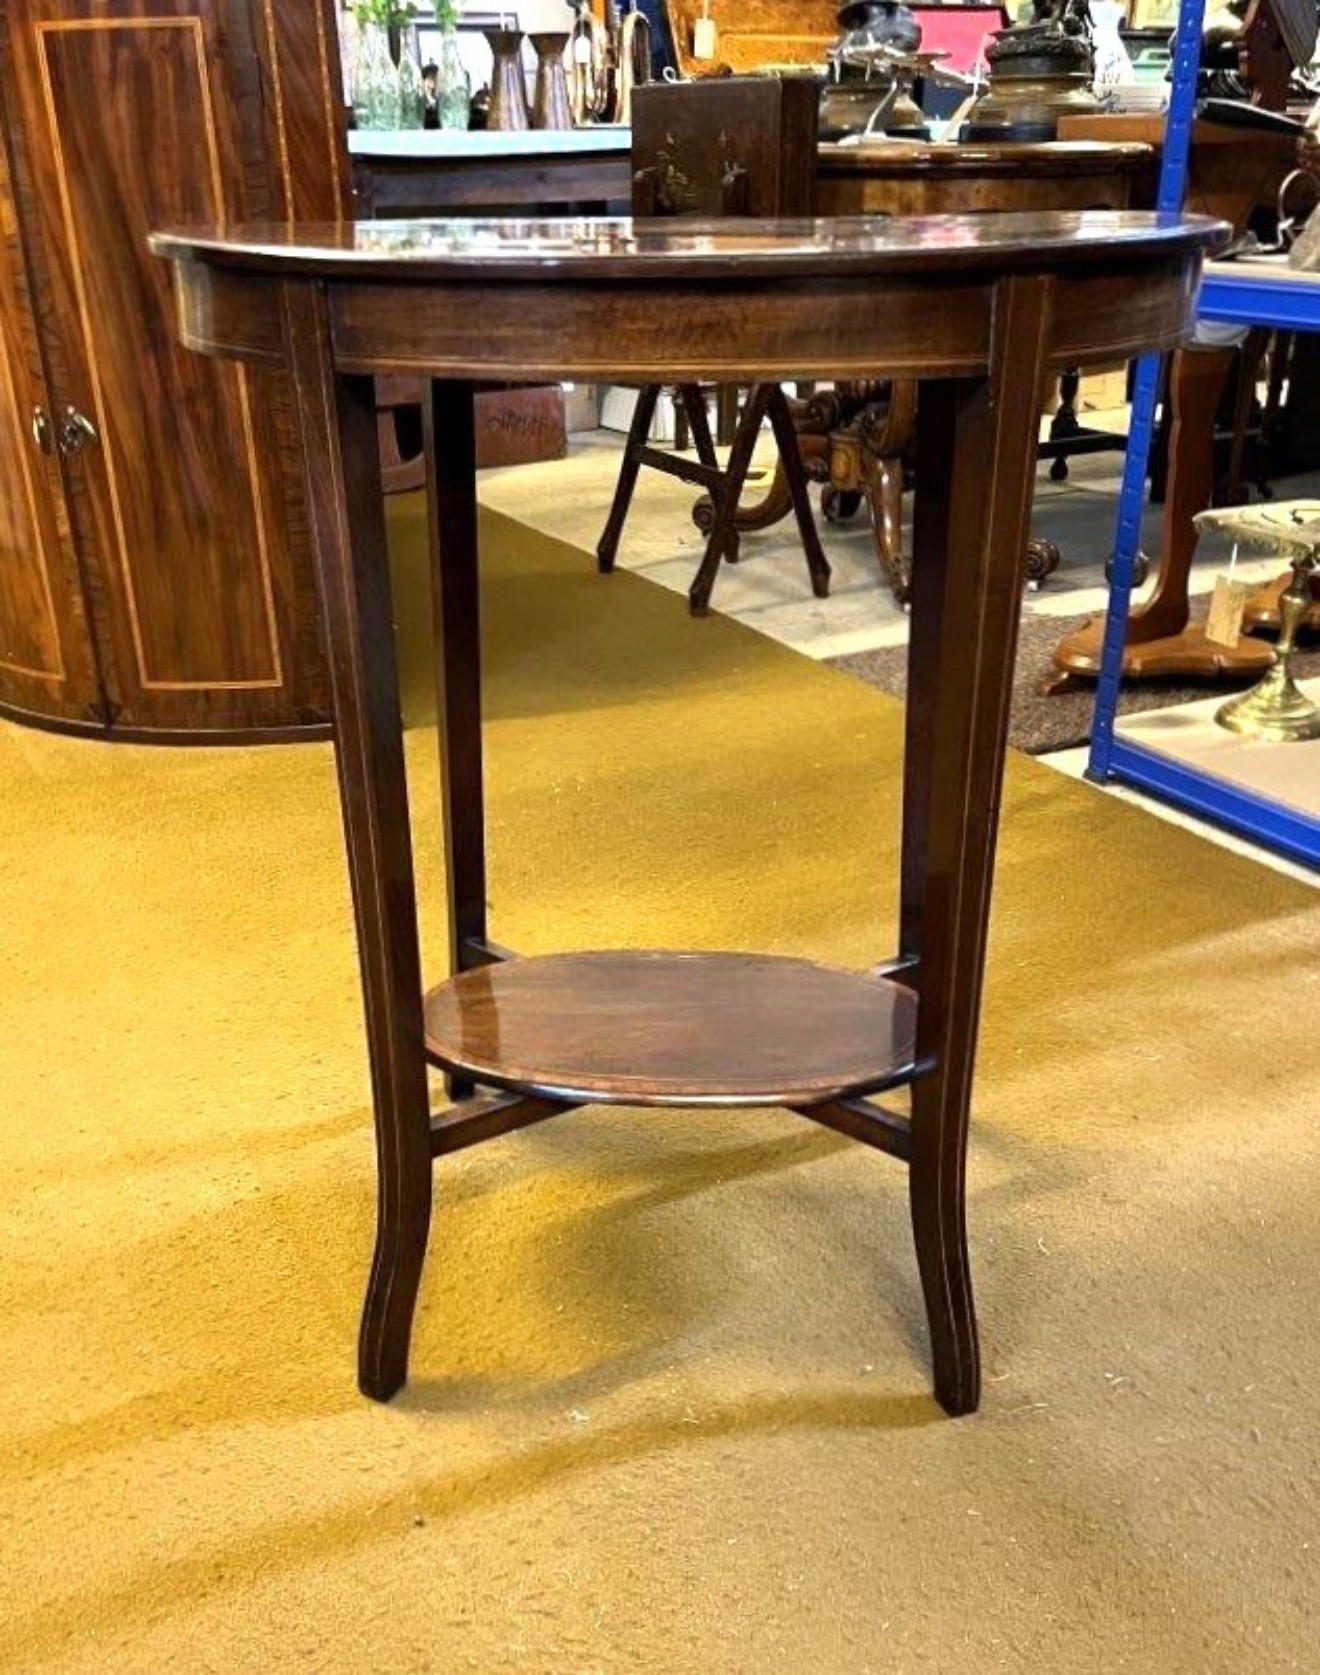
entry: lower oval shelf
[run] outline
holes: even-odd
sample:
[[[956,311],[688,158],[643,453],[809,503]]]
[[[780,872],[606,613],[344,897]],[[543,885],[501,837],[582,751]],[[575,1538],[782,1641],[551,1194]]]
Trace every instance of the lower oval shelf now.
[[[728,953],[623,951],[557,954],[505,961],[460,974],[429,992],[425,1004],[426,1051],[435,1063],[488,1085],[569,1101],[645,1105],[804,1105],[881,1090],[911,1079],[916,1072],[917,996],[900,982],[779,956]]]

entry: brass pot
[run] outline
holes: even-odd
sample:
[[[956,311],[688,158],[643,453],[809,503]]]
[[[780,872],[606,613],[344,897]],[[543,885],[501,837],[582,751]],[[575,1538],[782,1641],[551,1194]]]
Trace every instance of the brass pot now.
[[[1015,60],[993,73],[990,87],[970,111],[962,137],[975,142],[992,141],[1042,142],[1055,139],[1060,116],[1096,113],[1101,107],[1092,90],[1089,73],[1060,71],[1055,60],[1031,57]]]

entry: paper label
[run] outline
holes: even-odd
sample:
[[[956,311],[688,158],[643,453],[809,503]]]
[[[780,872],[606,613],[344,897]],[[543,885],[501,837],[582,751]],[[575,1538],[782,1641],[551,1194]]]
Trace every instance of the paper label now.
[[[693,39],[693,58],[707,60],[715,58],[717,47],[717,27],[714,19],[704,17],[694,20]]]
[[[1250,586],[1245,582],[1233,580],[1226,574],[1221,573],[1216,577],[1205,631],[1206,638],[1214,643],[1234,648],[1240,640],[1243,617]]]

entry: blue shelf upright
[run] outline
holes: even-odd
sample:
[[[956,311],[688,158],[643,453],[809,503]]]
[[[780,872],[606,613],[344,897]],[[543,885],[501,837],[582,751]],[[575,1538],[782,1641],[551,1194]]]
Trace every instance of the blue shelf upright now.
[[[1102,783],[1110,776],[1116,715],[1134,567],[1140,545],[1141,521],[1160,379],[1161,356],[1149,353],[1138,360],[1134,383],[1132,409],[1111,563],[1109,599],[1087,777]],[[1173,54],[1171,92],[1157,192],[1156,210],[1178,214],[1185,200],[1205,0],[1181,0]]]

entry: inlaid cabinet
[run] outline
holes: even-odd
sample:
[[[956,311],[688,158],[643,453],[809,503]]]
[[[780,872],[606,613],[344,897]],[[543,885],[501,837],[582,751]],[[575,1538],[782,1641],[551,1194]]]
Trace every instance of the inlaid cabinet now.
[[[0,376],[0,707],[10,713],[121,735],[236,735],[325,727],[328,705],[292,405],[283,373],[204,360],[178,348],[168,270],[147,251],[147,232],[162,225],[279,219],[336,220],[348,213],[349,188],[335,0],[0,0],[0,321],[5,367]]]

